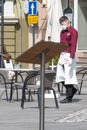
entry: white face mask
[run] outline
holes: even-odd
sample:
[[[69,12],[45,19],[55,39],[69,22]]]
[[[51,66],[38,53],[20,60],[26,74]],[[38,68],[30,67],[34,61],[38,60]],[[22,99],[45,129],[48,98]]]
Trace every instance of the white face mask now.
[[[66,28],[66,25],[62,25],[61,28],[62,26],[62,30],[66,30],[67,26]]]

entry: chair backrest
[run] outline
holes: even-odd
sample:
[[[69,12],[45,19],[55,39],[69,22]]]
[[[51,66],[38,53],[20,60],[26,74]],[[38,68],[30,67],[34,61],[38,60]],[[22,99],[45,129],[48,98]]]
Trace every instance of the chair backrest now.
[[[8,59],[10,60],[8,61],[4,59],[4,65],[6,69],[13,69],[13,66],[12,59]]]
[[[6,69],[13,69],[13,66],[12,59],[9,59],[8,61],[4,59],[4,65]],[[12,71],[8,71],[8,79],[12,79],[12,77],[16,74]]]

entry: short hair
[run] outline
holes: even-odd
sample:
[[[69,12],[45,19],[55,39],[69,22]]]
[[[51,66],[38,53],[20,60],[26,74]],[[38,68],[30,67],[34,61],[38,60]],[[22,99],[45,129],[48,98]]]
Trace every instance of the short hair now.
[[[68,17],[66,16],[62,16],[61,18],[60,16],[59,23],[62,24],[62,22],[63,22],[68,20],[69,21]]]

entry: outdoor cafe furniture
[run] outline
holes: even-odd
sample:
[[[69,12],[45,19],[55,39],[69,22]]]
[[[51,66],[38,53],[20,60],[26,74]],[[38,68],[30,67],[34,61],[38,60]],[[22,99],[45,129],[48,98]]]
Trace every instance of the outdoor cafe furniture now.
[[[23,83],[24,80],[26,76],[24,78],[23,73],[26,73],[26,75],[36,70],[32,69],[21,69],[23,68],[19,69],[12,69],[0,68],[0,84],[1,84],[2,84],[3,81],[3,91],[4,90],[2,94],[1,93],[1,97],[4,93],[5,91],[6,95],[6,98],[8,102],[8,98],[11,102],[13,98],[13,94],[16,89],[17,101],[18,99],[18,90],[21,89],[22,89]],[[12,78],[9,78],[9,71],[12,72],[14,72],[14,76],[13,74]],[[2,86],[1,85],[0,86],[1,88]]]
[[[59,53],[62,52],[66,47],[67,49],[67,45],[55,43],[50,41],[47,42],[47,41],[40,40],[42,41],[40,41],[36,44],[23,53],[23,54],[16,58],[16,59],[18,62],[31,63],[36,64],[40,64],[40,88],[41,92],[40,90],[40,119],[39,128],[40,130],[44,130],[44,90],[45,86],[44,88],[45,84],[45,63],[47,62],[57,55],[61,54]]]
[[[28,92],[29,98],[27,99],[30,100],[28,101],[33,100],[32,91],[35,91],[37,94],[38,107],[40,108],[40,95],[41,97],[40,93],[41,89],[40,91],[40,81],[38,85],[37,82],[39,80],[41,79],[39,78],[38,77],[40,77],[40,71],[37,72],[35,72],[27,76],[25,80],[23,85],[22,94],[21,107],[24,108],[24,103],[26,100],[26,90],[28,90],[29,94]],[[53,91],[54,99],[56,107],[57,109],[58,107],[58,103],[55,90],[54,89],[52,86],[53,81],[55,77],[55,73],[56,75],[55,71],[50,70],[46,70],[45,73],[45,83],[44,90],[45,88],[44,93],[45,95],[45,91],[48,90],[52,90]],[[38,78],[38,80],[36,79]],[[32,81],[34,82],[31,82]]]
[[[6,93],[6,99],[8,102],[9,98],[9,92],[12,86],[13,82],[13,80],[9,78],[9,74],[8,70],[4,68],[0,68],[0,90],[1,90],[2,88],[2,93],[0,93],[0,97],[2,97],[4,93],[5,95]],[[1,91],[0,91],[0,92],[1,92]]]
[[[12,101],[14,89],[15,90],[17,91],[17,101],[18,99],[18,91],[20,88],[22,92],[23,85],[25,80],[27,76],[32,74],[33,73],[38,71],[39,70],[31,69],[19,69],[16,71],[15,69],[16,74],[17,72],[16,76],[17,78],[15,82],[14,83],[14,84],[11,89],[10,97],[10,101]],[[21,75],[22,76],[21,78],[20,81],[18,75],[19,75]],[[29,93],[28,89],[26,89],[27,91],[27,93]],[[24,75],[23,77],[24,74],[23,73],[25,72],[25,77]],[[18,72],[19,72],[19,73],[18,74]]]
[[[16,58],[16,61],[20,62],[29,63],[38,64],[42,65],[40,67],[40,78],[41,76],[40,81],[40,90],[41,90],[39,95],[38,98],[40,95],[41,93],[41,99],[39,98],[40,104],[41,102],[40,106],[41,108],[41,103],[43,107],[44,107],[42,103],[44,103],[44,89],[46,88],[48,88],[44,86],[46,85],[45,83],[45,79],[44,81],[45,77],[45,63],[52,59],[53,57],[59,54],[60,54],[61,51],[63,51],[63,49],[67,47],[67,46],[60,44],[58,44],[54,42],[49,42],[51,41],[47,42],[42,40],[43,41],[40,41],[36,44],[30,48],[22,54]],[[21,105],[23,109],[25,96],[25,91],[27,80],[25,80],[23,87],[22,97],[22,101]],[[56,104],[57,108],[58,108],[57,100],[56,102],[55,100]],[[28,78],[30,79],[31,78],[31,74]],[[48,87],[49,88],[53,89],[52,88],[52,87]],[[55,99],[56,101],[56,98]]]
[[[5,78],[3,75],[3,74],[0,73],[0,91],[1,89],[0,94],[0,101],[2,97],[5,92],[7,102],[8,100],[8,95],[6,83]]]
[[[86,86],[87,82],[87,52],[79,51],[76,52],[76,56],[77,70],[77,76],[79,84],[78,87],[79,85],[79,94],[81,94],[82,87],[85,86]]]
[[[43,130],[44,126],[44,94],[45,86],[44,88],[45,84],[45,63],[47,62],[57,55],[59,55],[61,51],[62,52],[66,47],[67,49],[67,45],[55,43],[56,42],[47,41],[49,42],[42,40],[40,41],[36,44],[30,48],[22,54],[16,58],[16,61],[21,62],[27,63],[40,64],[40,91],[41,89],[40,94],[41,95],[40,98],[41,96],[40,103],[40,121],[39,126],[40,130],[42,129]]]

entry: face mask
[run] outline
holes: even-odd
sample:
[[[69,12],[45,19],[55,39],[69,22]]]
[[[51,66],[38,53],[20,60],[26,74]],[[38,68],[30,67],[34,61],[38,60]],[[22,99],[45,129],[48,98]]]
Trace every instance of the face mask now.
[[[62,25],[62,30],[66,30],[66,25]]]

